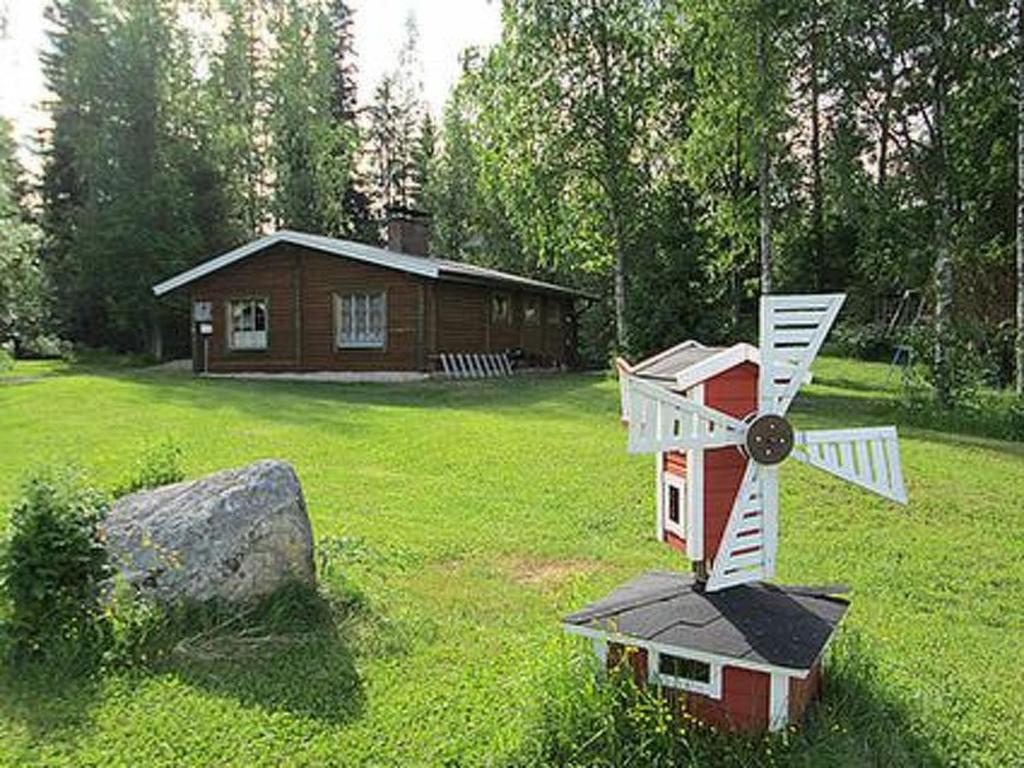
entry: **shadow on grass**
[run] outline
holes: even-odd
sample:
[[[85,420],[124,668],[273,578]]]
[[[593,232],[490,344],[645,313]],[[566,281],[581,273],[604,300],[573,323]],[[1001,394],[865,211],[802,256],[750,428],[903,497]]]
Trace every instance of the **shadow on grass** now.
[[[173,676],[191,686],[234,699],[245,706],[338,724],[356,718],[364,711],[365,695],[355,662],[359,636],[367,634],[366,624],[377,621],[364,599],[355,589],[329,597],[302,585],[292,585],[247,608],[210,604],[183,606],[169,611],[154,609],[142,619],[122,619],[122,627],[111,631],[105,648],[95,653],[57,649],[33,660],[7,663],[0,668],[0,720],[23,724],[32,738],[76,740],[87,727],[107,681],[119,680],[129,685],[147,678]]]
[[[873,393],[877,395],[881,393],[892,395],[898,391],[900,383],[899,374],[895,374],[893,378],[886,379],[881,382],[852,379],[846,376],[814,373],[812,384],[817,387],[824,387],[843,390]]]
[[[809,708],[804,724],[789,735],[786,748],[791,764],[809,766],[830,765],[941,766],[949,763],[937,747],[922,735],[917,721],[905,703],[894,696],[880,677],[873,653],[861,636],[849,629],[841,634],[832,650],[826,672],[823,697]]]
[[[854,765],[924,767],[946,764],[934,747],[916,732],[916,722],[904,704],[891,695],[877,675],[873,659],[855,634],[843,633],[835,646],[822,701],[813,704],[803,724],[776,734],[749,735],[729,734],[700,726],[687,717],[674,716],[654,689],[638,690],[628,673],[609,677],[600,675],[591,655],[577,645],[567,654],[563,649],[549,660],[537,685],[542,692],[531,725],[520,749],[505,761],[506,766],[619,765],[724,766],[839,766]]]
[[[222,696],[230,696],[245,706],[338,724],[356,718],[362,713],[366,699],[356,665],[354,636],[369,610],[361,596],[354,592],[330,600],[308,588],[296,585],[282,590],[245,613],[224,612],[206,607],[187,610],[175,618],[175,625],[190,629],[171,644],[162,643],[164,652],[150,670],[155,673],[172,674],[184,682]]]
[[[42,661],[4,664],[0,670],[0,721],[20,724],[27,730],[29,738],[34,741],[44,736],[49,740],[75,740],[92,721],[92,710],[100,695],[101,681],[92,666],[65,660],[56,662],[52,659]]]

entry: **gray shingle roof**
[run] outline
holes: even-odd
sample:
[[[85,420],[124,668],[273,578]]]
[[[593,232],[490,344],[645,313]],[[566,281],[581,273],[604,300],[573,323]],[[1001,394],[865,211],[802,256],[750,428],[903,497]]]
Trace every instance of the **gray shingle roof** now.
[[[604,598],[565,618],[565,625],[584,627],[683,650],[688,649],[773,666],[804,670],[813,666],[848,608],[848,602],[830,595],[843,588],[787,587],[760,583],[740,586],[713,593],[697,591],[691,574],[669,572],[649,572],[623,585]]]
[[[459,279],[500,284],[567,296],[588,296],[583,292],[567,287],[466,263],[402,253],[356,242],[288,230],[280,230],[220,255],[163,281],[152,288],[154,294],[160,296],[262,251],[278,243],[289,243],[379,266],[434,279]]]
[[[677,374],[694,365],[710,358],[723,351],[724,347],[706,347],[694,341],[689,341],[667,351],[638,363],[633,369],[634,374],[644,378],[674,382]]]

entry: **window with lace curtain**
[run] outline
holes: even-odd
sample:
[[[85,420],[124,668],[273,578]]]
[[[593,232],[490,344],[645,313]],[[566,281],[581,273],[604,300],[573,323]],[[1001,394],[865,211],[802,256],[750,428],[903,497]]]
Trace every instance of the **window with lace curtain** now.
[[[386,292],[351,293],[336,296],[336,311],[337,347],[342,348],[384,348],[386,341],[387,319]]]

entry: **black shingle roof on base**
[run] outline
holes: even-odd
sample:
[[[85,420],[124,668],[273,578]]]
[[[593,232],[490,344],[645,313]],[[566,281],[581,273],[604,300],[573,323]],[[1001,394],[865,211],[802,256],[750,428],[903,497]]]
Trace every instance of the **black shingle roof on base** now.
[[[685,650],[689,649],[755,663],[801,670],[811,669],[848,608],[847,602],[830,594],[843,588],[789,587],[759,583],[739,586],[712,593],[697,591],[692,575],[672,572],[649,572],[623,585],[604,598],[565,618],[564,623]]]

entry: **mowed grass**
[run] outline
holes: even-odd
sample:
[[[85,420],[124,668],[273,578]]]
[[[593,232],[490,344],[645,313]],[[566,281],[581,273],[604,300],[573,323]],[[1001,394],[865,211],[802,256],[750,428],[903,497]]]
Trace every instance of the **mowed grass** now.
[[[599,375],[568,375],[495,382],[385,386],[195,380],[188,376],[124,368],[22,363],[0,378],[0,508],[6,510],[24,474],[45,463],[78,463],[99,484],[112,487],[144,448],[169,437],[184,449],[187,474],[193,477],[268,456],[289,460],[301,478],[318,542],[334,553],[326,588],[360,593],[366,617],[301,648],[234,663],[169,663],[41,687],[6,680],[0,691],[0,764],[75,765],[489,765],[513,759],[543,730],[549,679],[577,642],[561,636],[559,617],[645,569],[686,566],[653,538],[653,459],[626,455],[615,382]],[[903,462],[912,503],[905,510],[791,461],[783,467],[780,580],[792,583],[846,583],[853,599],[840,648],[851,649],[868,689],[834,684],[805,730],[757,748],[743,759],[766,763],[887,765],[950,764],[999,766],[1024,763],[1024,446],[908,428],[901,430]],[[886,423],[894,418],[886,367],[825,358],[794,410],[798,426],[826,427]]]

